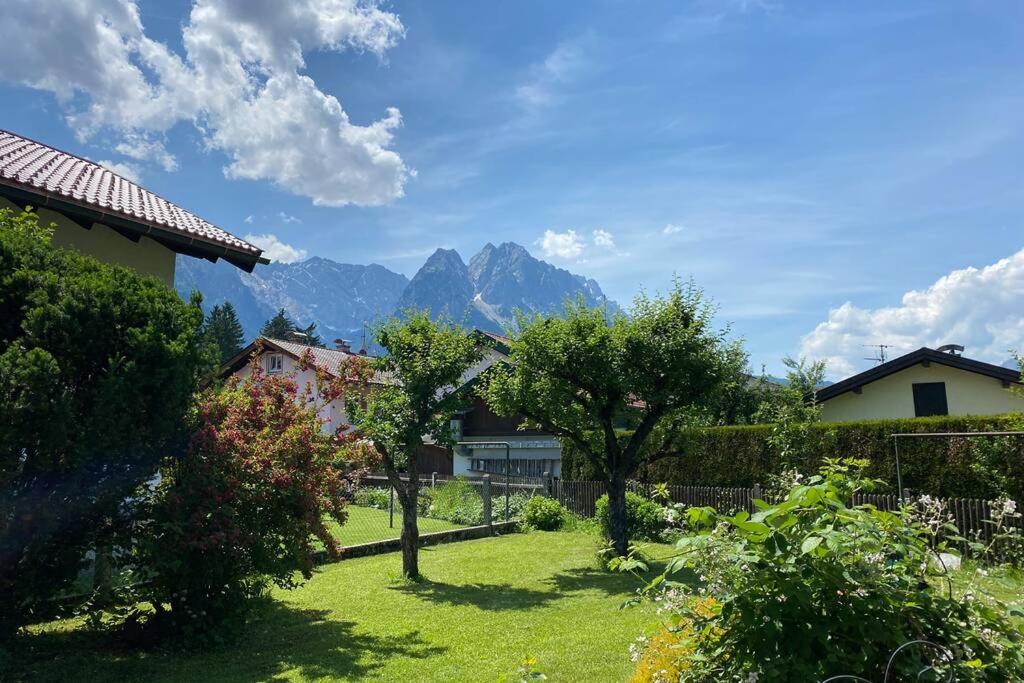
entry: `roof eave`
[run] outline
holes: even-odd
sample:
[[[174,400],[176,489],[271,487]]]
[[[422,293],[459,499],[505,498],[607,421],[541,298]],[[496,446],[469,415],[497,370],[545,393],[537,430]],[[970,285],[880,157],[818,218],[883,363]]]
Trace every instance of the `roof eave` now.
[[[34,187],[30,188],[20,183],[12,183],[10,179],[0,178],[0,195],[9,199],[18,205],[49,209],[65,214],[80,224],[82,220],[105,225],[136,241],[143,236],[153,239],[174,252],[215,262],[219,257],[247,272],[251,272],[257,264],[266,264],[270,261],[262,256],[262,250],[255,252],[233,248],[222,243],[193,236],[189,237],[154,222],[139,218],[132,219],[114,212],[106,211],[87,203],[74,201],[69,198]]]

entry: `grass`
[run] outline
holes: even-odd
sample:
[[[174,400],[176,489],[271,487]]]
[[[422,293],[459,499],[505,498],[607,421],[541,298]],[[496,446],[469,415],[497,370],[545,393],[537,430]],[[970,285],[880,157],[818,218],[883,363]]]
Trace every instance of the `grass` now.
[[[400,508],[396,506],[393,528],[389,527],[389,511],[380,509],[350,505],[346,509],[349,515],[346,524],[340,528],[334,520],[328,520],[328,525],[333,535],[345,546],[353,545],[375,541],[398,538],[401,534],[402,516]],[[436,532],[459,528],[463,526],[446,521],[419,516],[417,522],[420,534]]]
[[[349,560],[324,567],[308,584],[294,591],[275,591],[273,600],[259,610],[237,644],[217,651],[193,654],[118,650],[74,621],[57,622],[40,629],[17,645],[17,669],[25,679],[61,681],[137,680],[156,681],[205,680],[228,681],[279,680],[495,681],[502,674],[513,672],[522,660],[531,655],[551,681],[612,681],[626,679],[632,667],[627,646],[655,619],[652,604],[621,610],[619,606],[640,584],[636,578],[597,570],[595,559],[598,542],[593,534],[533,532],[425,548],[421,550],[422,583],[402,582],[398,553]],[[648,546],[648,554],[663,554],[664,546]]]

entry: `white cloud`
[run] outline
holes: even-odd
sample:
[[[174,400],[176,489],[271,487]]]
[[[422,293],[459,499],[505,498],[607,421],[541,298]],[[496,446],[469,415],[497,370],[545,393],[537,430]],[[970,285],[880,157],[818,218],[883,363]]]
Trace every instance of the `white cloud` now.
[[[99,160],[96,163],[125,178],[135,183],[139,183],[140,172],[138,167],[133,164],[121,162],[116,162],[108,160]]]
[[[679,233],[683,231],[683,227],[678,225],[672,224],[670,223],[665,226],[661,232],[665,235],[671,235]]]
[[[252,224],[254,221],[254,216],[252,215],[247,215],[243,222],[247,224]]]
[[[592,233],[594,245],[600,247],[610,249],[614,249],[616,246],[611,232],[601,229],[595,229]]]
[[[912,290],[903,295],[900,305],[873,309],[859,308],[849,301],[829,312],[828,318],[802,339],[801,354],[827,360],[831,377],[844,377],[871,364],[861,359],[871,351],[862,345],[891,344],[896,354],[903,354],[924,345],[933,347],[947,343],[964,344],[969,357],[998,364],[1008,359],[1010,349],[1024,351],[1024,274],[1024,249],[1009,257],[979,269],[971,267],[953,271],[923,290]]]
[[[177,162],[164,146],[163,135],[181,121],[193,122],[208,148],[221,151],[229,158],[226,177],[267,180],[322,205],[380,205],[403,195],[406,180],[413,173],[390,146],[402,119],[399,110],[389,107],[382,118],[365,126],[352,123],[340,103],[304,74],[304,52],[353,49],[382,56],[405,35],[398,15],[381,10],[375,0],[301,0],[255,3],[238,0],[195,0],[182,33],[184,57],[146,35],[135,0],[7,0],[0,28],[0,43],[6,45],[2,78],[54,93],[65,110],[68,122],[82,140],[92,139],[105,130],[119,136],[115,149],[131,158],[151,160],[172,171]],[[60,45],[58,50],[39,49],[39,45]]]
[[[546,257],[554,257],[569,260],[578,258],[582,253],[584,247],[583,240],[574,230],[570,229],[563,233],[558,233],[551,230],[546,230],[543,236],[537,241]]]
[[[291,263],[304,260],[309,256],[306,250],[294,247],[279,240],[275,234],[247,234],[243,239],[263,249],[263,256],[273,261],[283,263]]]
[[[281,221],[286,224],[300,224],[303,222],[299,218],[286,213],[282,211],[283,212],[279,212],[278,216]]]
[[[559,44],[541,63],[531,66],[529,78],[516,88],[516,96],[524,104],[534,107],[545,106],[552,103],[557,97],[559,87],[576,77],[586,64],[581,42],[576,41]]]

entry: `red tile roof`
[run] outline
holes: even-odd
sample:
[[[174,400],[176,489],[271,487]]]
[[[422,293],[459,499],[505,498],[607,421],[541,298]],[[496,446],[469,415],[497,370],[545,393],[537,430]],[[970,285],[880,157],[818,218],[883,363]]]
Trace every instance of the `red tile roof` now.
[[[92,210],[103,215],[93,218],[94,222],[104,222],[104,216],[112,216],[136,225],[140,233],[151,234],[155,238],[173,238],[165,246],[187,253],[193,251],[212,260],[221,256],[241,266],[255,263],[260,257],[262,250],[136,184],[97,164],[16,134],[0,129],[0,187],[13,188],[45,199],[41,203],[27,202],[35,206],[48,206],[51,199]]]
[[[332,373],[347,359],[357,355],[339,350],[307,345],[289,341],[263,337],[264,342],[269,342],[268,346],[276,347],[298,359],[308,350],[311,354],[313,363],[327,372]],[[389,373],[383,373],[375,370],[371,383],[380,384],[391,384],[395,382]]]

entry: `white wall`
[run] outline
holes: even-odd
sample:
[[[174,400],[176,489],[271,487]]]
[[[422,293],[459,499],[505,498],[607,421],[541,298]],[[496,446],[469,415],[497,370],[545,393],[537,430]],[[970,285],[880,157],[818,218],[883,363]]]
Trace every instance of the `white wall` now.
[[[822,403],[822,420],[831,422],[868,419],[909,418],[915,417],[912,383],[945,382],[949,415],[993,415],[1024,410],[1024,400],[1002,386],[1001,380],[931,362],[929,367],[916,365],[863,386],[861,395],[850,391]]]
[[[560,476],[560,446],[554,437],[546,436],[518,435],[513,434],[508,436],[466,437],[464,441],[508,441],[511,445],[508,457],[513,460],[546,460],[555,461],[549,465],[551,476]],[[482,473],[471,471],[471,459],[490,459],[503,462],[505,458],[505,448],[500,446],[494,446],[474,448],[470,446],[456,447],[453,457],[453,474],[478,476]]]
[[[141,237],[137,244],[102,224],[93,224],[92,229],[87,230],[57,212],[43,208],[37,211],[40,223],[45,226],[53,222],[57,226],[52,238],[52,244],[57,247],[73,249],[107,263],[126,266],[146,275],[155,276],[169,287],[174,287],[175,252],[147,237]],[[4,198],[0,198],[0,208],[7,208],[20,213],[20,208]]]

